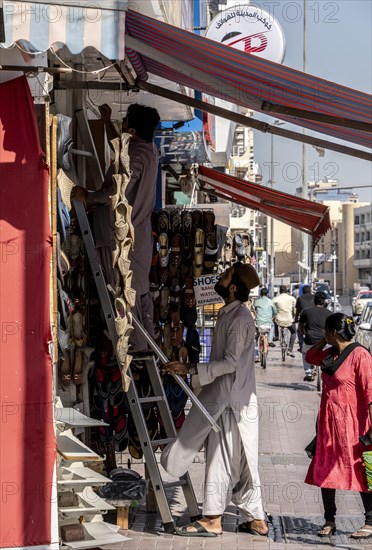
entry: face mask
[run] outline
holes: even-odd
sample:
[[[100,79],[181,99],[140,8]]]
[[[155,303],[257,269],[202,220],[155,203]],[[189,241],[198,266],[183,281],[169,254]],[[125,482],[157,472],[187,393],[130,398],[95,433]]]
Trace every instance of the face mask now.
[[[229,291],[230,285],[227,287],[224,286],[218,282],[217,282],[214,287],[214,289],[217,293],[220,296],[224,299],[229,297]]]

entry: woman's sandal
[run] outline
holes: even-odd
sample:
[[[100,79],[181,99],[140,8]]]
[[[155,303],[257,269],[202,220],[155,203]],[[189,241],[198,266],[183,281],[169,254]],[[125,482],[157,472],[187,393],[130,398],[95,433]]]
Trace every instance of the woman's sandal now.
[[[359,529],[350,535],[350,538],[355,539],[359,539],[363,540],[370,539],[372,538],[372,528],[368,526]]]
[[[334,522],[327,521],[323,526],[317,533],[317,536],[321,537],[325,537],[333,535],[336,531],[336,526]]]

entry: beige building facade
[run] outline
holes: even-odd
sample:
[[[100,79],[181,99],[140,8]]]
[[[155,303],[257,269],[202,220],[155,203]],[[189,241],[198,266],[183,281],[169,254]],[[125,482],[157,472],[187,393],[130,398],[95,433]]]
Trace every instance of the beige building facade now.
[[[337,293],[344,295],[349,295],[355,292],[359,284],[371,284],[372,262],[371,256],[372,234],[372,220],[371,203],[343,202],[335,200],[322,202],[330,208],[330,217],[332,228],[319,242],[314,249],[314,258],[319,258],[319,263],[314,263],[311,278],[328,282],[333,288],[333,256],[336,255],[336,279]],[[302,233],[274,219],[273,230],[273,236],[275,256],[274,261],[276,277],[285,276],[289,277],[291,282],[304,281],[307,271],[297,263],[302,260],[303,251]],[[357,235],[358,240],[356,243],[353,235]],[[268,233],[268,242],[271,237]],[[359,225],[354,222],[358,221]]]

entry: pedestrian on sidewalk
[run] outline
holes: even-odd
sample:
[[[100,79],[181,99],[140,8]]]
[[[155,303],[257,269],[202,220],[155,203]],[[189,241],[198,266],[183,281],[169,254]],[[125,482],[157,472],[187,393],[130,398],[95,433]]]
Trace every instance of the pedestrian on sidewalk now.
[[[278,327],[285,327],[290,333],[290,337],[287,355],[290,357],[294,358],[293,348],[296,338],[296,326],[294,322],[295,309],[296,299],[292,296],[288,294],[287,287],[284,285],[280,285],[280,294],[273,299],[273,302],[277,310],[275,321]]]
[[[204,442],[206,449],[206,467],[204,489],[203,516],[200,520],[176,529],[176,534],[183,536],[216,536],[222,532],[221,518],[230,501],[234,502],[246,519],[239,527],[240,531],[265,536],[269,532],[263,507],[258,469],[258,417],[254,363],[255,325],[251,314],[245,304],[248,299],[250,290],[258,286],[259,280],[253,265],[236,262],[221,275],[215,289],[225,302],[218,314],[209,363],[199,363],[194,366],[175,361],[166,364],[163,370],[183,375],[197,373],[202,390],[197,397],[218,424],[221,432],[215,433],[198,408],[192,407],[176,439],[165,448],[162,454],[161,463],[166,471],[174,477],[180,477],[188,471],[196,455]]]
[[[325,292],[319,291],[313,296],[314,305],[303,310],[299,320],[299,331],[304,337],[302,348],[302,355],[305,374],[304,381],[313,381],[315,378],[315,374],[311,363],[307,362],[306,357],[307,351],[315,344],[321,340],[324,336],[325,320],[332,314],[328,309],[324,307],[326,296]]]
[[[260,298],[255,299],[254,305],[256,316],[255,322],[257,329],[264,326],[270,327],[268,338],[268,342],[270,347],[275,347],[275,344],[273,343],[274,331],[274,325],[273,320],[277,314],[277,310],[272,300],[268,296],[268,291],[266,287],[260,289]]]
[[[295,319],[294,321],[296,324],[299,323],[300,317],[302,313],[305,309],[310,307],[314,305],[314,296],[311,292],[311,288],[310,285],[305,285],[302,290],[302,296],[297,297],[295,308]],[[303,334],[298,326],[297,333],[299,347],[298,351],[302,353],[303,339]]]
[[[368,490],[366,475],[362,461],[362,452],[372,449],[372,444],[366,447],[358,438],[366,434],[372,442],[372,358],[367,349],[352,341],[355,334],[355,326],[352,318],[342,313],[334,313],[325,320],[325,336],[307,352],[306,360],[310,363],[321,366],[323,387],[317,425],[316,449],[305,480],[306,483],[320,487],[323,501],[325,523],[318,533],[320,537],[329,536],[336,531],[336,510],[335,497],[336,489],[360,492],[365,511],[365,525],[350,536],[354,539],[372,539],[372,492]],[[327,344],[332,347],[323,349]]]

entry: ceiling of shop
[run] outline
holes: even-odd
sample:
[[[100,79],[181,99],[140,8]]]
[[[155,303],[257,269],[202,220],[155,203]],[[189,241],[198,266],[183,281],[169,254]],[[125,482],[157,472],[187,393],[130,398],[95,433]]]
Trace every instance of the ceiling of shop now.
[[[64,48],[58,51],[58,57],[50,53],[49,57],[51,66],[65,66],[73,67],[78,70],[83,66],[84,73],[75,73],[68,75],[58,75],[54,77],[58,82],[59,89],[64,86],[69,89],[69,81],[78,80],[99,83],[99,86],[104,88],[106,84],[110,85],[116,84],[117,90],[93,89],[87,90],[85,95],[87,104],[91,110],[98,115],[98,106],[107,103],[112,107],[112,119],[119,122],[125,115],[128,106],[132,103],[142,103],[157,108],[162,121],[185,121],[193,119],[193,110],[179,103],[142,91],[126,90],[126,84],[134,85],[134,73],[129,62],[125,61],[116,66],[112,64],[110,60],[106,59],[93,48],[86,48],[82,54],[72,56],[65,46]],[[185,87],[156,76],[150,75],[149,82],[180,93],[185,93]],[[119,74],[121,69],[123,77]]]

